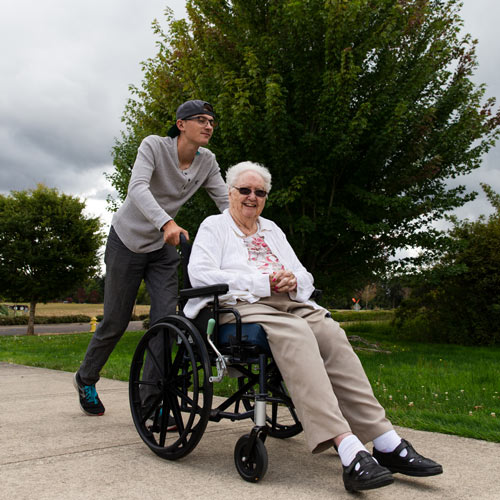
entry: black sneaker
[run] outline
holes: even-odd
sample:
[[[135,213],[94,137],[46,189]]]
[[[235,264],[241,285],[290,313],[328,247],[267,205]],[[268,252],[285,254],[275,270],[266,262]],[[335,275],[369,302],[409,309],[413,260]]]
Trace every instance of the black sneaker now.
[[[386,466],[392,473],[400,473],[411,476],[422,477],[437,475],[442,473],[443,469],[441,465],[430,459],[424,457],[417,452],[408,441],[402,439],[400,444],[393,452],[387,453],[380,452],[374,448],[373,455],[381,465]],[[404,458],[399,455],[403,449],[407,449],[407,454]]]
[[[343,477],[344,485],[347,491],[357,491],[373,489],[392,484],[394,480],[390,471],[386,468],[378,464],[376,460],[366,451],[359,451],[349,466],[343,466]]]
[[[158,409],[148,420],[150,423],[148,427],[151,432],[160,432],[161,428],[161,421],[163,410],[161,407],[158,412]],[[170,432],[177,431],[178,429],[177,425],[173,416],[168,414],[167,425],[166,431]]]
[[[80,408],[84,414],[92,416],[99,416],[104,414],[105,409],[99,398],[94,385],[84,385],[76,372],[73,379],[73,384],[79,395]]]

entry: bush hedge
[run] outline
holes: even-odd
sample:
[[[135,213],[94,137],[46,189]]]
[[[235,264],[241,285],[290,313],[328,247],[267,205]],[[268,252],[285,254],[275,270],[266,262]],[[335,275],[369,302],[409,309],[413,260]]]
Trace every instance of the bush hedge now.
[[[380,310],[358,311],[353,310],[351,311],[342,311],[330,310],[331,313],[334,320],[340,322],[377,321],[392,320],[394,317],[394,310]]]
[[[394,320],[394,310],[364,311],[340,311],[330,310],[331,313],[334,320],[340,322],[356,322]],[[147,330],[149,327],[149,318],[147,315],[143,322],[143,328]]]
[[[91,319],[88,315],[72,315],[70,316],[35,316],[35,324],[48,324],[71,323],[89,323]],[[20,316],[0,317],[0,325],[27,325],[29,319],[28,315]]]
[[[394,316],[394,312],[390,310],[366,311],[341,311],[331,310],[332,315],[335,320],[341,322],[372,321],[392,320]],[[71,323],[90,323],[91,317],[87,315],[69,315],[65,316],[35,316],[35,324],[48,324]],[[0,316],[0,326],[15,325],[28,325],[28,315],[21,316]],[[140,315],[132,315],[131,321],[143,321],[143,325],[146,330],[149,326],[149,314],[142,314]],[[103,314],[96,316],[98,322],[103,319]]]
[[[85,315],[69,315],[65,316],[35,316],[35,324],[50,324],[73,323],[90,323],[92,317]],[[0,326],[17,325],[27,325],[29,318],[27,314],[22,316],[18,316],[0,317]],[[133,315],[131,318],[132,321],[138,321],[143,320],[149,317],[146,313],[141,315]],[[103,317],[102,315],[98,315],[96,320],[101,321]]]

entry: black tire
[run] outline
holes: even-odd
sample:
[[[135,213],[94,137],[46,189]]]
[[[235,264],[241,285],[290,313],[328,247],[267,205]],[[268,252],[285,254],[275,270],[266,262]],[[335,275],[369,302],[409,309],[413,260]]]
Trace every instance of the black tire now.
[[[129,384],[129,395],[132,417],[139,435],[151,450],[162,458],[176,460],[190,453],[196,446],[204,433],[209,417],[212,403],[213,387],[209,380],[211,369],[208,353],[203,338],[188,319],[178,316],[169,316],[151,327],[141,339],[134,354],[131,366]],[[147,355],[154,368],[153,374],[145,374],[144,368]]]
[[[274,438],[283,439],[292,437],[300,433],[303,429],[295,410],[294,406],[282,377],[274,361],[267,369],[267,378],[266,383],[268,393],[273,400],[266,405],[271,407],[271,415],[267,414],[266,422],[268,430],[268,435]],[[242,400],[244,406],[247,411],[253,409],[255,392],[258,391],[258,375],[251,378],[245,376],[238,378],[238,385],[240,390],[246,385],[248,385],[248,389]]]
[[[267,470],[268,464],[268,455],[264,444],[257,436],[249,456],[246,456],[245,449],[250,438],[250,434],[246,434],[237,441],[234,452],[234,459],[237,470],[241,477],[246,481],[255,483],[261,480],[264,476]]]

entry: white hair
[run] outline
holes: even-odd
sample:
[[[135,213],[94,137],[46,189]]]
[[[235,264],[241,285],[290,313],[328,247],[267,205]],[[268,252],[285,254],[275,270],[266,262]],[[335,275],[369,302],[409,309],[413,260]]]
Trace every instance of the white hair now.
[[[272,184],[271,181],[272,177],[271,174],[267,168],[260,164],[249,161],[244,161],[246,162],[241,162],[229,168],[226,173],[226,183],[229,188],[235,187],[237,181],[241,174],[248,171],[254,172],[261,176],[264,182],[265,191],[270,192]]]

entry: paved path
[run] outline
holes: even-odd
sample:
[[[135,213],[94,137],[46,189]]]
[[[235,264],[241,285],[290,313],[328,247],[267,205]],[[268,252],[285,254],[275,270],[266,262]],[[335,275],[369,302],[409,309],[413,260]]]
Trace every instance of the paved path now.
[[[431,478],[412,478],[396,475],[394,484],[384,488],[351,495],[343,489],[340,460],[333,450],[315,456],[307,452],[302,434],[287,440],[267,439],[266,444],[269,455],[269,472],[259,484],[250,484],[241,480],[234,467],[233,450],[238,437],[250,430],[249,422],[230,422],[210,423],[199,445],[189,456],[174,462],[163,460],[152,453],[140,439],[132,423],[128,403],[128,384],[103,378],[98,385],[99,393],[106,406],[106,414],[101,417],[87,417],[80,412],[71,373],[0,363],[0,498],[8,500],[66,500],[95,498],[100,500],[129,499],[208,500],[235,499],[309,500],[366,498],[372,500],[476,499],[481,500],[500,500],[500,444],[399,428],[400,433],[414,444],[418,450],[444,464],[444,474]]]

